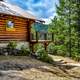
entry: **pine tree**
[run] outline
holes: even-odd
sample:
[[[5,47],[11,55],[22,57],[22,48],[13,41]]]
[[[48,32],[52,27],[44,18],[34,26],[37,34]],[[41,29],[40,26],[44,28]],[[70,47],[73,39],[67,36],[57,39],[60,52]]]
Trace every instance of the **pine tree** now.
[[[57,12],[56,20],[55,18],[53,19],[51,24],[50,25],[51,30],[54,32],[55,36],[55,43],[56,41],[58,45],[58,42],[63,42],[63,44],[66,49],[65,48],[66,52],[64,53],[69,53],[70,58],[71,57],[75,57],[80,59],[79,56],[80,58],[79,54],[80,46],[80,29],[79,31],[80,27],[80,14],[79,16],[80,10],[80,2],[79,4],[80,1],[78,0],[79,1],[77,5],[76,3],[76,0],[59,0],[59,6],[56,6]],[[77,26],[77,22],[78,20],[78,24]],[[61,38],[62,40],[63,41],[60,40]],[[78,33],[78,37],[77,35]],[[58,46],[60,46],[59,44]]]

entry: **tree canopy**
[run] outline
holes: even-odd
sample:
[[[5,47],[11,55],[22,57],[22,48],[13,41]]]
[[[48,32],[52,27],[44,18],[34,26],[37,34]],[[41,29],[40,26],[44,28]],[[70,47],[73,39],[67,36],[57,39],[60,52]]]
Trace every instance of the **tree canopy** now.
[[[56,10],[57,16],[54,17],[54,19],[52,19],[52,23],[50,24],[49,25],[49,32],[54,32],[54,36],[55,42],[54,40],[55,44],[55,48],[57,45],[57,52],[59,49],[60,47],[60,49],[59,53],[61,50],[63,54],[63,51],[66,55],[67,56],[74,57],[72,58],[80,59],[80,14],[79,16],[80,10],[80,1],[78,0],[59,0],[59,6],[56,5]]]

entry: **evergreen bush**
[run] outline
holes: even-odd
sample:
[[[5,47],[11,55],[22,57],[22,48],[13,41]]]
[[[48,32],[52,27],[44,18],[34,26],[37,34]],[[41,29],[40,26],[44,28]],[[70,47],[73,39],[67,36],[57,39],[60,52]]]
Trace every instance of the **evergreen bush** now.
[[[41,60],[45,62],[52,63],[53,61],[53,60],[49,55],[48,57],[48,53],[44,50],[46,49],[42,48],[40,50],[39,48],[36,52],[37,57],[40,61]]]
[[[21,56],[29,56],[30,54],[30,50],[27,48],[23,46],[22,46],[20,51],[18,55]]]
[[[7,44],[7,48],[12,49],[16,49],[17,43],[14,41],[10,41],[8,45]]]
[[[17,48],[16,50],[17,43],[14,41],[10,41],[7,46],[7,51],[9,55],[17,55]]]

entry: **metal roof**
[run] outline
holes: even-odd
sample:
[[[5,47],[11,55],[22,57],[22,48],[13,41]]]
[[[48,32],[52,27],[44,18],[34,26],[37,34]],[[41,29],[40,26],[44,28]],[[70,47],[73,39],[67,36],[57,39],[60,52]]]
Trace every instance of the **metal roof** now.
[[[16,5],[12,5],[6,2],[2,1],[0,1],[0,13],[3,13],[13,15],[22,17],[27,18],[34,19],[38,19],[36,17],[29,13],[24,10]]]

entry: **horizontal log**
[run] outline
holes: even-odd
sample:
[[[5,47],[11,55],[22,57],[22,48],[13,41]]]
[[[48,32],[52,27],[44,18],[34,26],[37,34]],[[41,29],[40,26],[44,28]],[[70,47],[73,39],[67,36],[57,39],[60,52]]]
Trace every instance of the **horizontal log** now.
[[[26,35],[28,33],[0,33],[0,35]]]
[[[12,31],[13,30],[9,31],[5,29],[4,31],[0,31],[0,33],[7,33],[5,34],[9,33],[13,33],[11,34],[18,33],[27,33],[27,30],[16,30],[16,29]]]
[[[25,28],[29,25],[24,25],[20,24],[22,25],[18,24],[19,25],[14,24],[14,27],[17,28]],[[4,28],[7,27],[7,24],[0,24],[0,28]]]
[[[17,28],[20,29],[28,29],[26,27],[28,26],[26,25],[19,25],[21,26],[18,25],[13,26],[17,29]]]
[[[0,35],[0,37],[12,37],[10,36],[14,37],[16,36],[19,37],[26,37],[28,35],[23,35],[19,34],[21,35],[15,34],[17,35]]]
[[[26,25],[27,26],[29,24],[23,23],[14,23],[15,26],[25,26]]]
[[[0,36],[6,36],[10,35],[14,36],[19,35],[17,36],[23,35],[21,36],[26,35],[28,34],[24,34],[18,33],[20,34],[0,34]]]
[[[15,31],[20,31],[23,32],[21,31],[26,32],[29,30],[26,28],[15,28]]]

